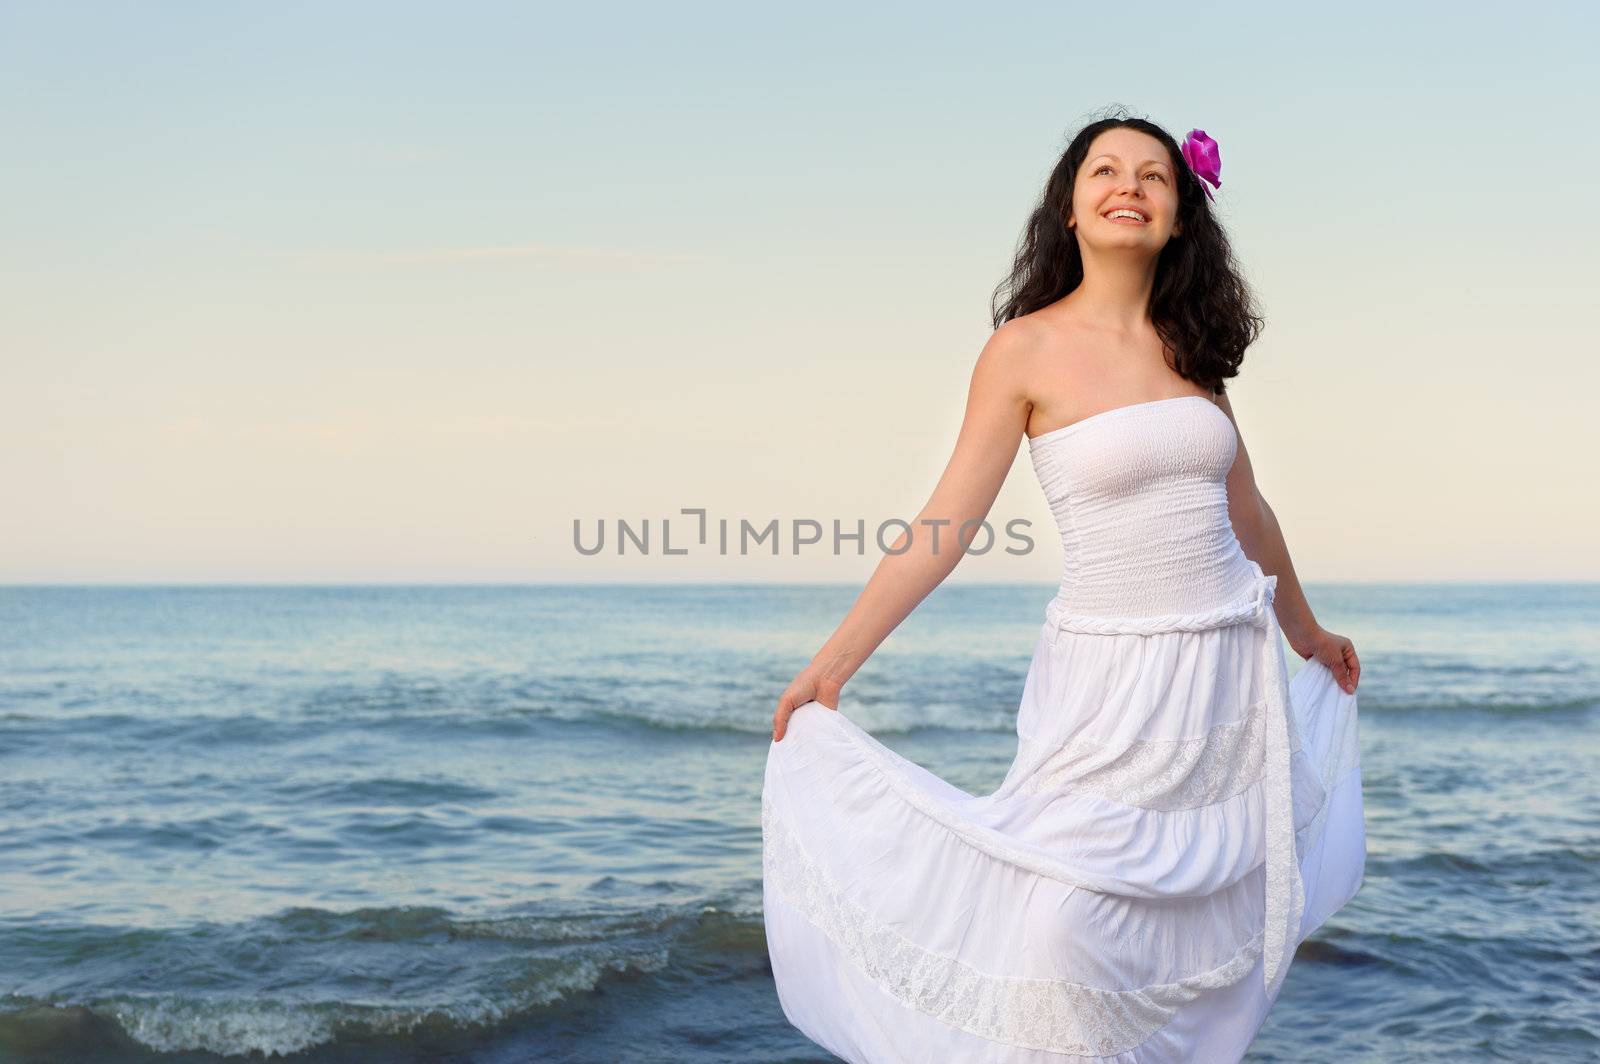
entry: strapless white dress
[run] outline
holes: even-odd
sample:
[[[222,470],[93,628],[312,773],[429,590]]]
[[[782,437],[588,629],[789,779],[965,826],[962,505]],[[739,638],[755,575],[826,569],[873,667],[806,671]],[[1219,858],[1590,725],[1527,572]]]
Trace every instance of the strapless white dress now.
[[[838,712],[811,701],[794,710],[784,740],[770,744],[762,800],[765,930],[778,996],[788,1020],[816,1043],[854,1064],[1161,1064],[1238,1062],[1265,1019],[1298,945],[1357,892],[1366,853],[1355,700],[1319,661],[1305,661],[1291,681],[1272,601],[1277,581],[1243,554],[1228,517],[1225,480],[1238,448],[1232,421],[1208,398],[1187,395],[1117,408],[1032,439],[1027,446],[1064,541],[1065,575],[1045,617],[1020,698],[1017,756],[996,792],[975,797],[889,749],[851,721],[848,688]]]

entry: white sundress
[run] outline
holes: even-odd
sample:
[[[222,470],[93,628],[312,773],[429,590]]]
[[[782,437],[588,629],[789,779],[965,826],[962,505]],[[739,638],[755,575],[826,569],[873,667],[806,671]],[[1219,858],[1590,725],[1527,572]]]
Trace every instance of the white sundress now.
[[[1017,756],[996,792],[975,797],[886,747],[850,720],[848,696],[837,711],[810,701],[793,712],[783,741],[770,743],[762,796],[764,919],[776,989],[786,1018],[813,1041],[853,1064],[1235,1064],[1244,1054],[1272,1006],[1297,946],[1358,891],[1366,855],[1355,696],[1342,690],[1328,667],[1310,659],[1290,681],[1272,601],[1277,581],[1244,555],[1229,521],[1225,481],[1238,447],[1231,419],[1207,397],[1186,395],[1113,409],[1030,440],[1031,459],[1064,541],[1065,576],[1048,607],[1020,699]]]

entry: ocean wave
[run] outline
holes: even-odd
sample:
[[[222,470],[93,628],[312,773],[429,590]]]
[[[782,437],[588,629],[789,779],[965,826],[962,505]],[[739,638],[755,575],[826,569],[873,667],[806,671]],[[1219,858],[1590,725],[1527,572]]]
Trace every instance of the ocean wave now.
[[[42,994],[12,993],[0,1007],[0,1052],[109,1059],[126,1057],[132,1047],[159,1053],[292,1054],[318,1047],[402,1036],[448,1042],[513,1021],[538,1019],[601,990],[607,983],[677,973],[697,981],[718,967],[747,969],[765,962],[766,946],[760,914],[703,902],[636,909],[600,907],[471,917],[427,907],[368,908],[342,913],[310,908],[294,909],[240,926],[171,929],[31,928],[22,933],[35,951],[93,951],[106,991],[83,987]],[[188,984],[150,994],[122,989],[154,970],[165,984]]]
[[[1586,718],[1600,711],[1600,695],[1586,694],[1578,697],[1539,699],[1515,701],[1498,698],[1422,698],[1407,700],[1366,699],[1359,704],[1362,714],[1405,715],[1476,715],[1501,718]]]
[[[196,743],[211,749],[233,747],[264,748],[280,742],[295,742],[352,729],[409,728],[458,740],[483,735],[519,737],[541,721],[575,724],[594,724],[668,732],[721,733],[731,735],[770,735],[774,706],[694,707],[668,701],[621,704],[593,704],[577,700],[552,705],[494,705],[471,709],[437,708],[389,709],[316,714],[287,711],[280,715],[195,713],[143,717],[119,712],[56,716],[14,717],[4,722],[7,740],[14,745],[75,736],[121,745]],[[983,733],[1014,732],[1016,709],[983,713],[953,702],[918,705],[882,702],[858,707],[846,701],[840,710],[874,734],[908,734],[926,730]]]

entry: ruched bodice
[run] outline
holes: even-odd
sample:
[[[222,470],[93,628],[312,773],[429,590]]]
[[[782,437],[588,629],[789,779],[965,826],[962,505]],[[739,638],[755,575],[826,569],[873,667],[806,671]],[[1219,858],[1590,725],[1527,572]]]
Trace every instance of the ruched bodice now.
[[[1054,607],[1073,614],[1097,616],[1146,616],[1200,612],[1247,595],[1257,572],[1242,551],[1229,517],[1226,479],[1237,453],[1237,434],[1229,417],[1208,398],[1190,395],[1114,408],[1028,441],[1036,474],[1058,526],[1063,546],[1063,575]]]

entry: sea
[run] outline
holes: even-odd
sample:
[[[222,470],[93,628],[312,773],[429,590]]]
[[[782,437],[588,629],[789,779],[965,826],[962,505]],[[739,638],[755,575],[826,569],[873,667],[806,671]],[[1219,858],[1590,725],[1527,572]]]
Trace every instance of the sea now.
[[[859,586],[428,586],[12,586],[0,594],[0,1062],[198,1062],[279,1059],[310,1062],[807,1062],[836,1060],[787,1024],[774,991],[761,920],[760,793],[777,697],[850,609]],[[1600,1061],[1600,584],[1322,584],[1305,585],[1321,624],[1354,640],[1364,668],[1357,696],[1369,857],[1360,893],[1305,943],[1246,1061],[1312,1064]],[[976,795],[996,789],[1016,751],[1015,715],[1051,586],[944,584],[928,597],[846,686],[841,709],[891,747]]]

